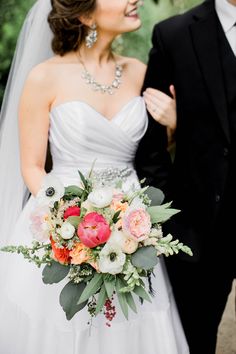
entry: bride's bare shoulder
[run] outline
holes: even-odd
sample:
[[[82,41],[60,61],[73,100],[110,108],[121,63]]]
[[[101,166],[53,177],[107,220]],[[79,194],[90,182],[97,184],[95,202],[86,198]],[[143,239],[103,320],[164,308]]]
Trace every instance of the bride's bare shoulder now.
[[[41,84],[45,84],[50,82],[54,82],[55,78],[56,78],[61,66],[62,66],[65,61],[66,60],[62,57],[58,56],[54,56],[54,57],[44,61],[37,65],[32,68],[28,75],[27,80],[33,83]]]
[[[119,62],[123,65],[124,68],[127,72],[130,77],[131,80],[134,80],[135,83],[141,87],[143,83],[146,71],[147,66],[143,62],[136,58],[130,57],[125,57],[121,56],[117,58],[119,58]]]
[[[70,64],[71,60],[70,56],[53,56],[53,57],[40,63],[32,68],[27,77],[25,83],[24,87],[24,91],[27,95],[31,92],[37,96],[44,96],[47,101],[51,102],[53,101],[58,89],[60,81],[63,76],[63,71],[65,77],[67,71],[68,65],[65,64]]]

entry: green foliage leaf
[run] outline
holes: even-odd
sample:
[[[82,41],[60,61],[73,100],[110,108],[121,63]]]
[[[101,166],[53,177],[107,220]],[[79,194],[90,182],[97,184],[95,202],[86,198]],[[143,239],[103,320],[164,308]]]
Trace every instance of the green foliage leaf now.
[[[115,277],[109,278],[104,278],[104,283],[108,297],[109,298],[111,298],[115,289],[116,282],[116,278]]]
[[[96,310],[95,314],[98,314],[102,309],[107,299],[107,295],[105,286],[103,283],[103,286],[102,286],[100,291],[99,294],[97,302]]]
[[[65,187],[65,195],[74,196],[81,197],[81,196],[83,193],[83,189],[82,189],[75,185],[70,185],[72,186]]]
[[[101,286],[103,282],[103,275],[100,273],[95,273],[94,277],[91,280],[87,285],[82,294],[78,303],[79,304],[87,300],[98,291]]]
[[[135,253],[132,254],[131,258],[131,262],[135,267],[140,268],[147,270],[149,270],[153,268],[158,262],[157,252],[154,246],[146,246],[148,247],[143,247],[138,249]]]
[[[180,210],[172,208],[169,208],[171,204],[172,203],[169,203],[158,206],[152,206],[147,209],[147,210],[150,215],[152,224],[153,223],[163,223],[170,219],[172,216],[180,212]]]
[[[148,294],[144,288],[143,286],[136,286],[133,291],[133,292],[141,298],[151,303],[151,300]]]
[[[83,184],[85,189],[87,189],[88,185],[88,182],[84,175],[80,172],[82,171],[78,171],[78,172],[80,176],[80,178]]]
[[[119,277],[117,277],[116,282],[116,291],[120,306],[125,317],[128,321],[128,306],[126,296],[124,293],[120,292],[120,288],[121,290],[124,286],[124,283],[122,281]]]
[[[118,222],[120,218],[119,215],[120,217],[121,210],[118,210],[114,215],[112,219],[112,220],[114,224]]]
[[[161,205],[164,200],[164,193],[159,189],[151,186],[146,190],[145,195],[146,193],[151,201],[151,206],[156,206]]]
[[[86,284],[82,282],[78,284],[74,284],[76,283],[72,282],[67,283],[60,293],[60,304],[66,314],[66,316],[67,320],[71,320],[75,314],[86,306],[87,302],[87,301],[84,302],[78,305],[78,302],[80,297],[82,293],[85,288]]]
[[[76,229],[81,221],[81,217],[77,216],[71,216],[67,218],[67,221],[71,224],[72,224]]]
[[[135,302],[131,293],[130,292],[126,292],[128,293],[125,293],[127,303],[132,310],[136,313],[137,313],[137,310]]]
[[[63,265],[58,262],[54,261],[52,261],[50,265],[46,265],[42,272],[43,282],[46,284],[50,284],[57,283],[64,279],[67,275],[69,273],[70,267],[66,265]]]

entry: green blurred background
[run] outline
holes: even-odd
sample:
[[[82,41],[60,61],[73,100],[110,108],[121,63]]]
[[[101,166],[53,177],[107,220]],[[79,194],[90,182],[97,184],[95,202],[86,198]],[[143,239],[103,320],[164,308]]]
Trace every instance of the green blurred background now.
[[[122,37],[118,38],[115,44],[117,50],[125,55],[137,57],[146,63],[148,57],[148,53],[151,45],[151,33],[154,24],[172,15],[181,13],[201,2],[201,0],[160,0],[157,6],[153,0],[144,0],[144,5],[141,11],[141,15],[143,23],[142,28],[136,32],[127,34]],[[19,32],[26,13],[35,1],[36,0],[0,0],[0,81],[0,107],[2,99],[14,50]]]

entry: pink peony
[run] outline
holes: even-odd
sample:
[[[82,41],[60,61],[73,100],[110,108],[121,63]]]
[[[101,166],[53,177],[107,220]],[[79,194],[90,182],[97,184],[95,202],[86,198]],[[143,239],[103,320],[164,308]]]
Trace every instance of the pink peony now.
[[[134,239],[135,240],[139,242],[145,240],[149,236],[151,229],[151,223],[150,216],[144,209],[140,208],[141,209],[131,210],[132,211],[126,213],[123,218],[122,223],[123,232]]]
[[[64,219],[66,219],[71,216],[80,216],[80,208],[77,206],[71,206],[73,207],[69,207],[65,210],[64,215]]]
[[[109,225],[105,218],[101,215],[95,212],[91,212],[86,215],[83,220],[79,225],[78,230],[77,232],[81,242],[87,247],[92,248],[104,243],[109,239],[111,232],[110,226]]]

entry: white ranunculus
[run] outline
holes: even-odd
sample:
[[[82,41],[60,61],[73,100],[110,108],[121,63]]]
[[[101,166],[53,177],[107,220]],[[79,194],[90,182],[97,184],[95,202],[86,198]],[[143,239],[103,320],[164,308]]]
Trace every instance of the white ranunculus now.
[[[89,213],[93,211],[94,210],[92,204],[87,200],[85,200],[85,201],[81,203],[81,208],[85,208],[87,211],[87,213]]]
[[[103,208],[107,206],[111,203],[113,196],[113,192],[112,188],[108,187],[103,187],[94,190],[90,193],[88,197],[88,201],[95,207],[99,208]]]
[[[123,247],[125,239],[125,236],[123,232],[115,229],[111,234],[109,239],[108,243],[115,243],[121,248]]]
[[[59,232],[62,238],[67,240],[71,239],[74,235],[75,231],[75,227],[71,224],[69,222],[65,221],[62,225]]]
[[[120,273],[121,273],[122,270],[126,260],[126,257],[119,246],[116,243],[108,242],[103,248],[100,253],[98,261],[98,265],[100,272],[105,273],[109,273],[114,275]]]
[[[39,205],[47,205],[51,207],[53,206],[55,202],[60,200],[63,196],[65,192],[65,189],[63,185],[60,180],[56,177],[52,175],[48,174],[48,175],[44,176],[43,180],[42,185],[36,196],[36,199]]]
[[[138,242],[130,238],[121,231],[115,230],[111,233],[108,243],[115,243],[120,247],[123,252],[127,254],[131,254],[135,252],[137,250],[138,246]]]

